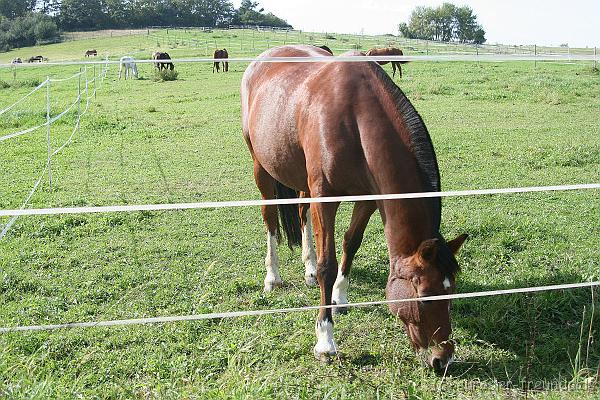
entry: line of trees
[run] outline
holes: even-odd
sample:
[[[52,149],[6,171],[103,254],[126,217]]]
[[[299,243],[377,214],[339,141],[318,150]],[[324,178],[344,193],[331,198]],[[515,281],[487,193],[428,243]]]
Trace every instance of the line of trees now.
[[[239,8],[235,9],[230,0],[60,0],[51,4],[52,12],[56,15],[60,29],[67,30],[117,28],[136,28],[152,26],[192,26],[215,27],[234,25],[260,25],[282,27],[291,27],[286,21],[270,13],[265,14],[263,9],[258,9],[259,4],[250,0],[244,0]]]
[[[232,25],[256,25],[292,28],[286,21],[270,13],[265,13],[258,3],[251,0],[243,0],[239,8],[235,9],[231,0],[0,0],[0,51],[6,51],[12,48],[32,45],[37,43],[58,40],[60,31],[130,28],[139,28],[153,26],[190,26],[218,27]]]
[[[53,42],[59,40],[59,31],[56,22],[50,16],[40,12],[35,12],[38,2],[35,0],[0,0],[0,52],[6,51],[16,47],[30,46],[39,43]]]
[[[458,7],[450,3],[446,3],[436,8],[421,6],[415,8],[412,13],[408,23],[401,23],[399,26],[399,31],[401,35],[407,38],[443,41],[457,41],[463,43],[468,43],[481,44],[486,41],[484,28],[477,21],[477,17],[471,8],[467,6]]]

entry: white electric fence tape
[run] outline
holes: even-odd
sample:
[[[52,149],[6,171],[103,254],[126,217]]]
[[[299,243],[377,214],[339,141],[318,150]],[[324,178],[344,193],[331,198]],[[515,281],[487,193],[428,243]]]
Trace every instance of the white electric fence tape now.
[[[0,111],[0,115],[2,115],[21,103],[29,97],[40,89],[44,87],[48,82],[48,78],[41,83],[37,86],[30,92],[20,99],[11,105],[1,110]]]
[[[78,116],[74,127],[70,135],[66,141],[49,155],[49,160],[61,152],[68,144],[72,142],[74,136],[79,130],[81,117],[86,114],[89,108],[90,99],[96,92],[97,88],[95,88],[93,94],[88,96],[89,86],[89,82],[86,77],[85,88],[82,92],[80,87],[79,92],[76,100],[68,109],[41,125],[27,129],[23,131],[0,137],[0,141],[25,134],[45,126],[50,125],[59,119],[72,109],[76,105],[78,105]],[[25,200],[19,209],[25,209],[29,203],[32,197],[40,185],[44,177],[49,170],[50,166],[49,161],[47,161],[43,170]],[[5,237],[18,218],[20,216],[14,215],[7,223],[0,232],[0,241]],[[68,78],[57,80],[53,80],[47,79],[44,83],[65,81],[75,77],[79,77],[87,73],[87,69]],[[85,92],[86,100],[86,106],[84,112],[79,112],[80,102],[82,98],[83,92]],[[100,76],[102,84],[108,70],[107,64],[102,70]],[[36,90],[44,86],[41,84]]]
[[[105,327],[138,325],[188,321],[194,321],[268,315],[311,311],[323,308],[355,308],[421,301],[435,301],[465,299],[496,296],[504,295],[573,289],[595,287],[600,286],[600,282],[589,282],[587,283],[563,284],[557,285],[476,292],[402,299],[375,301],[324,306],[312,306],[276,309],[240,311],[178,316],[158,317],[104,321],[71,323],[48,325],[40,325],[5,327],[0,328],[0,334],[13,332],[36,331],[46,331],[70,328],[82,328]]]
[[[172,63],[211,63],[216,62],[247,63],[255,61],[269,63],[298,63],[302,62],[315,63],[358,62],[390,62],[394,61],[421,62],[449,62],[453,61],[468,62],[500,62],[523,61],[600,61],[600,56],[582,54],[570,55],[563,54],[547,55],[508,55],[486,54],[481,55],[471,54],[460,55],[450,54],[444,55],[400,56],[326,56],[304,57],[234,57],[226,59],[215,59],[211,57],[199,58],[186,58],[166,60],[135,60],[139,64]],[[46,66],[91,65],[119,65],[120,61],[74,61],[52,62],[40,64],[18,64],[19,68],[38,68]],[[14,64],[0,64],[0,68],[5,67],[15,68]]]
[[[223,208],[236,207],[247,207],[269,205],[328,203],[411,199],[424,198],[474,196],[505,194],[532,193],[541,192],[585,190],[600,189],[600,183],[584,184],[555,186],[508,188],[436,192],[426,192],[391,194],[365,195],[308,198],[296,198],[265,200],[254,200],[232,201],[188,203],[164,204],[149,204],[137,205],[55,208],[32,209],[22,210],[0,210],[0,217],[7,216],[22,216],[47,215],[100,213],[146,211],[156,211]]]

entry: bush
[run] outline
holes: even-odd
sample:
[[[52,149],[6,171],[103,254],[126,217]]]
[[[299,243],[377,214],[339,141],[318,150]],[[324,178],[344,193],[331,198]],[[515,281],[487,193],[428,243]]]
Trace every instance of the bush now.
[[[156,81],[174,81],[178,79],[178,72],[175,70],[165,69],[161,69],[163,70],[155,70],[155,74],[154,79]]]
[[[13,48],[29,46],[44,42],[56,41],[60,38],[57,26],[49,16],[39,13],[29,13],[23,16],[11,19],[0,17],[0,51],[7,51]]]
[[[56,25],[53,21],[44,19],[39,21],[34,28],[34,33],[36,40],[36,42],[52,40],[56,39],[58,36],[58,29]]]
[[[8,82],[3,80],[0,80],[0,89],[4,89],[12,87],[12,88],[31,87],[35,87],[39,86],[41,82],[40,80],[35,78],[30,78],[32,79],[27,79],[19,81]]]

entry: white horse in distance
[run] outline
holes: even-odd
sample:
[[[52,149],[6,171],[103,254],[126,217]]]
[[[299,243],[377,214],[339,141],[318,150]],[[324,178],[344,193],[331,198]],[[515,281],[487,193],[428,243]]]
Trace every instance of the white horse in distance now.
[[[119,78],[120,80],[122,76],[123,69],[125,69],[125,79],[132,76],[132,75],[136,78],[138,78],[138,72],[134,57],[126,56],[125,56],[120,59]]]

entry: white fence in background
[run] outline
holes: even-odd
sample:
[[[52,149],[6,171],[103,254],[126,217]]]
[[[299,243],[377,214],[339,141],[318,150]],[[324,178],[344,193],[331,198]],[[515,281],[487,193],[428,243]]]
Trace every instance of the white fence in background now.
[[[26,208],[47,174],[49,181],[49,186],[52,187],[52,158],[61,152],[67,145],[71,143],[76,133],[79,132],[81,117],[87,113],[89,108],[90,100],[96,96],[96,91],[101,87],[109,67],[106,60],[99,75],[94,75],[92,79],[88,79],[88,66],[83,67],[81,71],[69,77],[62,79],[52,79],[48,77],[39,85],[29,93],[4,109],[0,110],[0,116],[10,111],[19,105],[36,92],[46,87],[46,121],[42,124],[4,135],[0,137],[0,144],[4,141],[28,134],[46,126],[47,156],[47,161],[37,180],[23,202],[20,208],[22,211]],[[77,95],[74,101],[64,110],[53,117],[49,116],[51,115],[50,100],[52,83],[58,83],[67,81],[78,78],[78,84]],[[51,145],[51,128],[52,124],[60,119],[77,107],[77,114],[74,127],[70,135],[65,142],[54,150]],[[3,228],[0,234],[0,241],[4,238],[17,220],[18,216],[14,215]],[[81,111],[81,105],[82,99],[85,103],[85,109]]]

